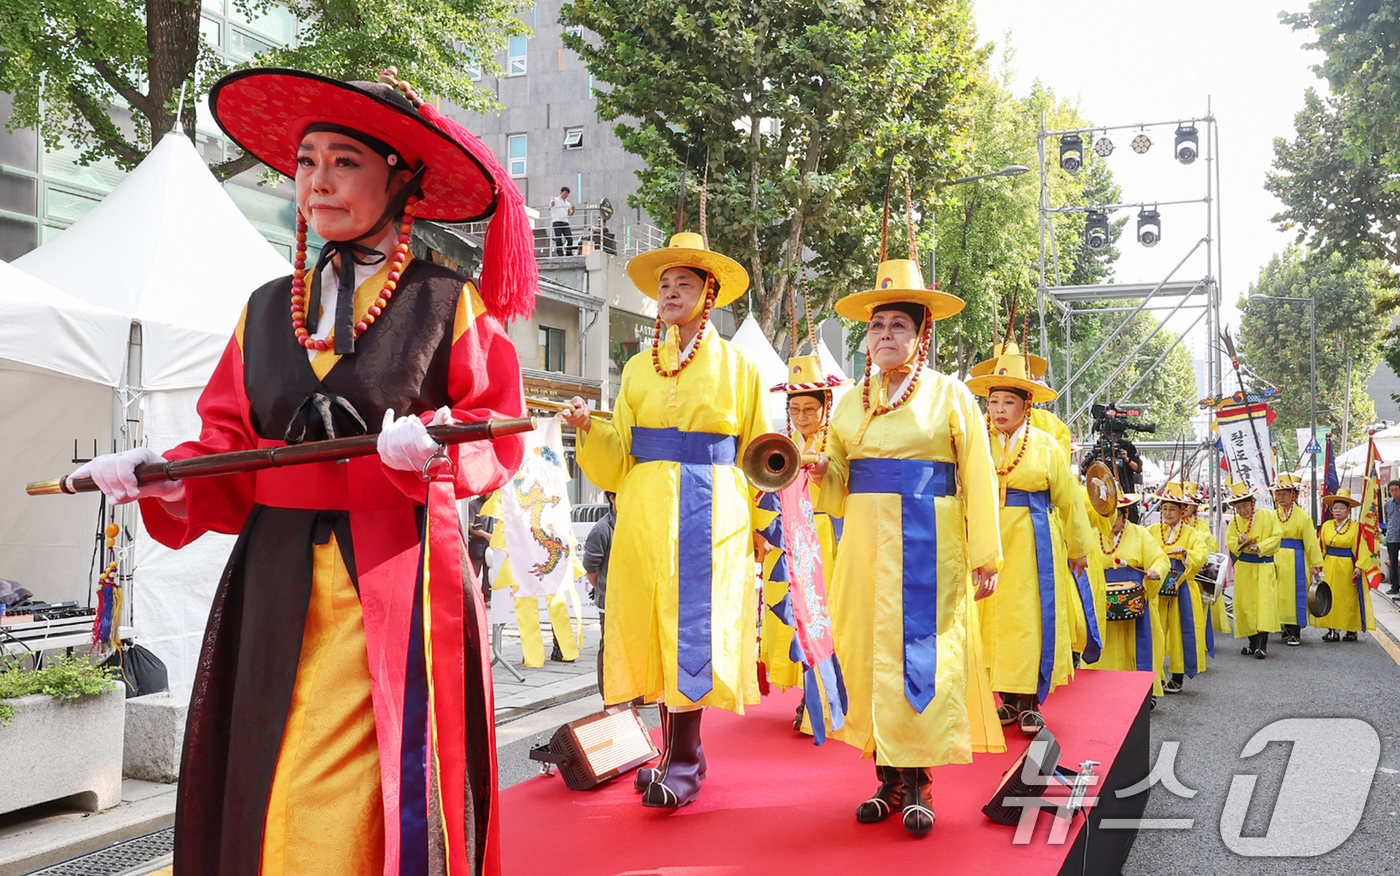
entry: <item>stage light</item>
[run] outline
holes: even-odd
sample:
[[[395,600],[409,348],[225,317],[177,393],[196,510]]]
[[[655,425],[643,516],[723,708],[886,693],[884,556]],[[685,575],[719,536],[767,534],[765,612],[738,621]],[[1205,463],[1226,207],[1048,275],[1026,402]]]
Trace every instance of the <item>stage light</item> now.
[[[1060,142],[1060,165],[1067,173],[1077,174],[1083,165],[1083,144],[1081,136],[1077,134],[1068,134],[1061,137]]]
[[[1106,158],[1111,155],[1115,148],[1111,140],[1105,135],[1096,141],[1093,148],[1096,155]]]
[[[1140,133],[1131,140],[1131,147],[1133,151],[1139,154],[1144,154],[1152,147],[1152,142],[1148,136],[1144,133]]]
[[[561,726],[547,744],[534,747],[529,752],[530,759],[545,764],[545,772],[556,765],[569,790],[588,790],[631,770],[656,757],[659,753],[635,708],[628,705],[610,707],[602,712]]]
[[[1155,208],[1151,210],[1144,208],[1139,211],[1137,222],[1137,239],[1145,247],[1153,247],[1159,242],[1161,235],[1160,214]]]
[[[992,798],[982,809],[986,817],[999,824],[1015,827],[1021,819],[1025,806],[1015,801],[1043,796],[1052,781],[1062,781],[1067,771],[1059,769],[1060,746],[1048,728],[1042,728],[1027,749],[1003,776],[1000,784]]]
[[[1194,124],[1182,124],[1177,128],[1175,136],[1174,154],[1177,160],[1184,165],[1188,165],[1195,161],[1198,154],[1198,132]]]
[[[1089,250],[1096,252],[1106,249],[1110,242],[1110,231],[1107,214],[1098,210],[1089,210],[1085,228],[1085,241]]]

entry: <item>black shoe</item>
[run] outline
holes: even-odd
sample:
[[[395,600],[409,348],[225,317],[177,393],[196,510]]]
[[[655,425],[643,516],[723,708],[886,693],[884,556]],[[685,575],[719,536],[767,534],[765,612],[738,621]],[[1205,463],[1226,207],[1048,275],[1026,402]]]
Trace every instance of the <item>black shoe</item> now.
[[[1301,645],[1301,639],[1299,635],[1288,635],[1284,637],[1284,644],[1288,646],[1297,646]]]
[[[1337,642],[1341,640],[1340,633],[1336,630],[1329,630],[1322,636],[1322,641],[1327,642]]]
[[[1395,587],[1391,587],[1386,591],[1386,595],[1391,596],[1400,595],[1400,588]]]
[[[1184,687],[1183,681],[1177,678],[1173,678],[1164,683],[1164,692],[1168,694],[1174,694],[1182,692]]]
[[[805,712],[805,701],[800,699],[795,712],[793,723],[793,727],[794,731],[800,732],[802,727],[803,720]]]
[[[1257,660],[1263,660],[1267,658],[1267,652],[1263,649],[1259,649],[1255,651],[1254,655]]]
[[[655,768],[643,767],[638,769],[634,778],[634,787],[637,792],[643,793],[651,783],[661,781],[665,775],[668,762],[669,748],[669,729],[671,714],[663,704],[659,707],[661,724],[663,752],[662,757]],[[698,777],[702,782],[706,776],[706,760],[702,746],[699,756],[699,770]]]
[[[883,822],[898,808],[902,806],[901,790],[902,786],[900,771],[894,767],[876,764],[875,769],[880,783],[874,795],[869,799],[858,805],[856,816],[858,822],[864,824]]]
[[[931,768],[925,767],[899,769],[900,778],[902,782],[901,795],[903,806],[902,822],[906,832],[913,836],[924,836],[931,832],[935,821],[935,815],[931,806]]]
[[[677,809],[689,804],[697,797],[701,787],[701,764],[703,760],[700,733],[703,709],[673,713],[669,722],[668,759],[664,775],[647,786],[643,796],[643,805],[648,808]]]
[[[1255,654],[1255,650],[1251,645],[1242,646],[1241,653],[1244,656],[1250,656]]]
[[[1358,641],[1358,633],[1354,632],[1347,632],[1343,637],[1342,641],[1347,642],[1354,642]]]

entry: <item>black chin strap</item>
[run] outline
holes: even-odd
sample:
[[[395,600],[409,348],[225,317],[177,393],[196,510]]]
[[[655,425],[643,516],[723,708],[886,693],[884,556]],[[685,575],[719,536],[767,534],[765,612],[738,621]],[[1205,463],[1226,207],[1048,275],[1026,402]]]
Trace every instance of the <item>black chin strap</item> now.
[[[334,326],[334,353],[338,355],[352,354],[355,350],[354,317],[355,265],[381,265],[386,259],[385,254],[370,246],[364,245],[361,241],[377,239],[405,206],[407,199],[420,191],[420,185],[428,166],[420,164],[413,175],[389,202],[379,220],[371,230],[349,241],[327,241],[314,269],[307,306],[308,317],[314,315],[319,322],[321,298],[321,278],[323,269],[335,256],[339,255],[338,288]]]

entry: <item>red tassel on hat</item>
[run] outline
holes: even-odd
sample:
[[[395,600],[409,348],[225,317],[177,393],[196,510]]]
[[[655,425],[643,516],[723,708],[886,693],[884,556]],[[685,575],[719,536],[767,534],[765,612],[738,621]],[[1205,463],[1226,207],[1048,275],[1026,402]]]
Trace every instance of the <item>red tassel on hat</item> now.
[[[539,281],[538,265],[534,255],[534,232],[526,212],[523,196],[488,147],[466,129],[425,102],[418,106],[419,115],[464,147],[486,170],[493,179],[498,199],[496,211],[487,228],[479,281],[481,294],[488,311],[499,318],[528,317],[533,313]]]

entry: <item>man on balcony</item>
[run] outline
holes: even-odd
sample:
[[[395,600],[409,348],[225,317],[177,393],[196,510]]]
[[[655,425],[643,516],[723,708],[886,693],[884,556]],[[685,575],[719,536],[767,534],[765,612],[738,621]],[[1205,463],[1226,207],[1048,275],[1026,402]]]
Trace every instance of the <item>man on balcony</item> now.
[[[571,190],[567,187],[562,187],[559,195],[551,199],[550,208],[554,241],[554,256],[565,256],[573,254],[574,242],[569,219],[574,213],[575,205],[569,201]]]

